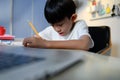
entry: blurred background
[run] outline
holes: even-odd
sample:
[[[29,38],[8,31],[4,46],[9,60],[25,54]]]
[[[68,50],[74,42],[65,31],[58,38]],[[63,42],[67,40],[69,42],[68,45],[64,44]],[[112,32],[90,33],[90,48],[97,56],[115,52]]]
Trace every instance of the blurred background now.
[[[6,29],[6,34],[10,34],[15,36],[16,38],[21,39],[25,37],[26,37],[30,36],[34,34],[30,27],[29,26],[27,21],[31,21],[37,29],[39,31],[43,30],[45,28],[49,25],[45,19],[44,14],[44,8],[46,0],[0,0],[0,25],[4,26]],[[111,15],[113,12],[113,5],[119,5],[120,0],[74,0],[77,6],[77,10],[76,12],[78,15],[77,21],[78,20],[82,19],[85,20],[88,26],[100,26],[105,25],[110,27],[111,29],[111,33],[112,49],[111,56],[118,57],[120,57],[120,40],[119,36],[120,32],[120,16],[118,15],[117,15],[113,17]],[[110,9],[110,13],[109,14],[102,17],[103,16],[95,16],[96,13],[97,15],[98,9],[98,3],[100,3],[101,9],[102,10]],[[119,3],[116,3],[117,1]],[[113,3],[114,1],[115,3]]]

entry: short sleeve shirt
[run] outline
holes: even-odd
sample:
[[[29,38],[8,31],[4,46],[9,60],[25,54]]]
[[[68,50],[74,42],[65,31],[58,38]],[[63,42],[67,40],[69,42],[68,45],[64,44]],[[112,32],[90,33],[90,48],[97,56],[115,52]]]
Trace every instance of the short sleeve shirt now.
[[[54,29],[52,26],[50,26],[45,29],[38,34],[44,39],[49,40],[60,40],[58,41],[63,40],[77,40],[82,39],[80,38],[84,35],[88,35],[90,37],[92,45],[91,43],[90,47],[91,49],[94,45],[94,43],[92,39],[91,38],[91,37],[88,32],[88,28],[86,23],[84,22],[86,21],[80,20],[78,21],[76,21],[76,22],[73,29],[68,35],[64,36],[59,35]]]

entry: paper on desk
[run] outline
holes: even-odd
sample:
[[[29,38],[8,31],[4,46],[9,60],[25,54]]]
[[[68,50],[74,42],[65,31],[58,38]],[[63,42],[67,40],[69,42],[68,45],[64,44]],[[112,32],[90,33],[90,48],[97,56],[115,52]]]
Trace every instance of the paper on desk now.
[[[4,41],[6,42],[0,41],[0,45],[13,46],[23,46],[22,43],[22,42],[10,41]]]
[[[22,41],[16,41],[18,42],[14,41],[11,43],[11,46],[23,46]]]

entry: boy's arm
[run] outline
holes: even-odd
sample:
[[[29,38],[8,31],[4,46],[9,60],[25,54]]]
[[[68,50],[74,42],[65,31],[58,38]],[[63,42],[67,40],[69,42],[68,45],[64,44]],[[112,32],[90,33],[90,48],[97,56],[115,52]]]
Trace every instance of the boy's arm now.
[[[47,42],[47,47],[45,48],[52,48],[55,49],[53,48],[62,49],[74,49],[85,50],[89,50],[89,47],[91,43],[91,40],[89,36],[85,35],[80,38],[82,39],[76,40],[72,40],[58,41],[47,41],[46,44]]]
[[[42,38],[38,37],[33,37],[25,38],[23,42],[23,45],[26,47],[43,48],[56,49],[72,49],[85,50],[89,50],[89,47],[91,43],[91,41],[89,37],[90,36],[85,35],[80,38],[82,39],[76,40],[72,40],[58,41],[53,41],[43,40]]]

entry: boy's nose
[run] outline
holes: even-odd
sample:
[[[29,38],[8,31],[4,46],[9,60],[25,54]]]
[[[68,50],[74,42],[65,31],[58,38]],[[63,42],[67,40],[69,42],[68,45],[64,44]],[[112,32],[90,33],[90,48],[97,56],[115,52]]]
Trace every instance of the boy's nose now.
[[[62,30],[58,27],[57,27],[54,29],[58,32],[60,32]]]

